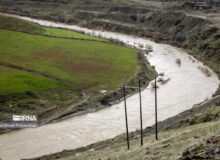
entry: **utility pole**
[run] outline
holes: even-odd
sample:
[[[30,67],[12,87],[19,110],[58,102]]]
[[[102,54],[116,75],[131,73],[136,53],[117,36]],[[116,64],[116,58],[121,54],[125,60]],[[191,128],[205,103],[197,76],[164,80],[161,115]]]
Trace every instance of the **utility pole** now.
[[[155,87],[154,85],[155,89],[155,128],[156,140],[158,140],[158,127],[157,122],[158,124],[157,120],[158,122],[157,117],[157,75],[155,78]]]
[[[127,145],[128,151],[130,147],[129,144],[129,139],[128,126],[127,112],[126,99],[126,91],[125,84],[124,82],[123,91],[124,95],[124,99],[125,113],[125,117],[126,127],[127,141]]]
[[[141,134],[141,146],[143,146],[143,131],[142,118],[142,103],[141,90],[141,81],[139,77],[139,91],[140,105],[140,120]]]

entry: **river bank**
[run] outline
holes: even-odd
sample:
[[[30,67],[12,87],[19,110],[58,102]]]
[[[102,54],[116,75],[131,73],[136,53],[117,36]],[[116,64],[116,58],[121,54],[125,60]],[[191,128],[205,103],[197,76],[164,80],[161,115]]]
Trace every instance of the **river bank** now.
[[[59,122],[59,121],[67,119],[76,116],[80,116],[80,115],[92,112],[96,112],[107,107],[111,107],[113,105],[120,103],[123,99],[123,83],[120,88],[119,88],[113,92],[102,95],[94,98],[96,102],[93,102],[93,106],[95,103],[95,108],[91,106],[92,105],[88,102],[82,105],[80,105],[75,108],[79,108],[79,111],[71,111],[64,113],[53,119],[48,122],[50,123]],[[140,78],[141,90],[142,90],[148,86],[151,80],[152,81],[153,80],[157,73],[156,72],[146,59],[144,55],[147,53],[142,51],[138,49],[137,48],[138,63],[139,61],[140,70],[133,78],[127,81],[125,81],[125,85],[127,86],[131,86],[134,88],[127,88],[125,94],[128,98],[129,97],[137,93],[138,91],[139,80]]]
[[[122,160],[125,159],[143,159],[143,158],[151,160],[164,159],[170,159],[175,160],[181,158],[181,160],[186,160],[189,155],[194,153],[197,158],[211,159],[215,159],[212,157],[219,157],[219,154],[209,150],[204,153],[205,149],[201,149],[211,137],[219,137],[220,123],[220,96],[216,96],[211,99],[200,104],[196,105],[192,108],[162,122],[159,122],[158,126],[159,132],[159,139],[157,142],[155,139],[155,125],[148,127],[144,130],[144,145],[140,147],[140,131],[131,132],[129,135],[130,143],[130,150],[127,150],[126,141],[126,135],[124,134],[118,136],[104,141],[99,142],[83,147],[73,150],[65,150],[61,152],[32,159],[33,160],[50,160],[55,159],[70,160],[112,159]],[[213,142],[219,147],[219,143]]]

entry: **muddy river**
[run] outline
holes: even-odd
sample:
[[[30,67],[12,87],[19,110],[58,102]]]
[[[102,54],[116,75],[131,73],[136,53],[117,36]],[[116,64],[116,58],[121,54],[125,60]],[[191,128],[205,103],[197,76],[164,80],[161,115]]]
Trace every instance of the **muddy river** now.
[[[149,40],[132,36],[109,32],[92,30],[76,26],[57,23],[17,16],[16,17],[27,20],[46,26],[65,28],[77,31],[83,31],[87,34],[98,35],[107,39],[118,39],[129,45],[136,46],[140,44],[152,46],[153,50],[149,55],[145,56],[152,66],[153,65],[158,73],[162,73],[163,72],[166,79],[170,79],[166,84],[162,85],[159,84],[158,93],[158,117],[160,121],[166,119],[186,110],[191,108],[195,104],[199,103],[211,97],[216,90],[219,84],[219,80],[216,74],[209,69],[212,77],[207,77],[199,68],[204,67],[202,63],[192,57],[180,49],[168,45],[156,43]],[[125,132],[124,107],[124,103],[121,102],[117,104],[94,113],[90,113],[75,117],[56,123],[46,125],[36,128],[25,129],[18,131],[6,134],[0,136],[0,157],[4,160],[15,160],[23,158],[29,158],[57,152],[66,149],[72,149],[84,146],[99,141],[111,138]],[[144,127],[151,126],[154,122],[154,92],[148,87],[142,91],[143,107],[143,123]],[[139,98],[137,93],[127,99],[128,115],[129,130],[132,131],[139,129]],[[176,59],[180,59],[181,65],[176,64]]]

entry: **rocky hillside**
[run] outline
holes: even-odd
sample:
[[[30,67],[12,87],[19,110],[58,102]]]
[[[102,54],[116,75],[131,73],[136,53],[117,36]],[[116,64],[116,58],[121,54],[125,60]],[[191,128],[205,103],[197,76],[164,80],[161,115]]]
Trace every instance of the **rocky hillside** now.
[[[127,34],[131,34],[143,37],[151,38],[158,42],[168,43],[185,49],[199,59],[211,67],[214,71],[220,75],[220,67],[219,63],[220,59],[220,32],[219,28],[210,22],[206,20],[187,16],[183,13],[172,12],[152,11],[150,10],[143,14],[130,15],[128,18],[128,15],[121,16],[115,16],[106,15],[90,17],[92,16],[91,13],[89,19],[94,19],[91,21],[85,20],[86,22],[84,26],[93,28],[97,27],[103,29],[116,32],[122,32]]]
[[[220,159],[220,147],[219,149],[220,143],[220,135],[216,136],[213,136],[207,139],[205,143],[202,143],[198,145],[195,145],[187,149],[184,152],[180,160],[195,159],[208,159],[213,160]]]

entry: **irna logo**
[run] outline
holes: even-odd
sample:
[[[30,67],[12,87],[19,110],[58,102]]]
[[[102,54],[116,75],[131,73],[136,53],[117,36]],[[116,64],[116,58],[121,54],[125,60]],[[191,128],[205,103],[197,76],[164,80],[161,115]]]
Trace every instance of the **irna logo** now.
[[[29,121],[34,122],[32,121],[36,122],[37,121],[37,117],[34,115],[13,115],[13,121]]]

